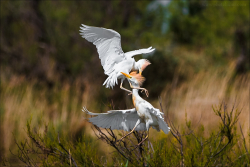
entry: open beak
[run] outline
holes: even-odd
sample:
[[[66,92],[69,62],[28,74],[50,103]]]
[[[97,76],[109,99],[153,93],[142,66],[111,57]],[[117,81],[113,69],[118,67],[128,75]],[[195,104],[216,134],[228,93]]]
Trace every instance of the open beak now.
[[[131,78],[131,76],[125,73],[121,72],[125,77],[130,78]]]

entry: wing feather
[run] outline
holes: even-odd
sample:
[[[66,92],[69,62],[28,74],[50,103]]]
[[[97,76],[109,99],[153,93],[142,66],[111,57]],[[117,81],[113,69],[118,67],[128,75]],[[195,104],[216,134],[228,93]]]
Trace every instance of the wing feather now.
[[[93,113],[89,111],[85,108],[84,107],[82,111],[85,112],[90,115],[95,115],[96,117],[89,118],[89,122],[91,122],[95,125],[99,127],[106,128],[111,128],[112,130],[116,129],[117,130],[122,130],[129,131],[133,129],[138,119],[140,119],[135,108],[126,110],[113,110],[109,111],[106,113]],[[145,124],[141,124],[135,129],[138,130],[145,130]]]
[[[108,115],[105,115],[103,121],[102,119],[103,124],[102,127],[105,128],[110,128],[108,127],[107,127],[110,122],[109,117],[106,116]]]
[[[170,129],[167,124],[164,120],[164,113],[160,111],[161,110],[155,108],[149,103],[145,101],[145,105],[150,113],[152,114],[150,115],[153,115],[157,117],[157,124],[158,124],[160,129],[166,134],[168,133]]]
[[[119,33],[113,30],[104,28],[89,26],[82,24],[82,27],[80,27],[80,35],[88,41],[93,43],[96,47],[99,55],[100,60],[101,58],[101,63],[104,69],[106,75],[107,74],[108,76],[107,71],[111,69],[117,62],[121,62],[125,57],[123,50],[122,52],[121,43],[121,37]]]
[[[160,129],[162,129],[162,130],[166,135],[170,130],[170,129],[164,120],[165,119],[159,119],[159,121],[158,121]]]

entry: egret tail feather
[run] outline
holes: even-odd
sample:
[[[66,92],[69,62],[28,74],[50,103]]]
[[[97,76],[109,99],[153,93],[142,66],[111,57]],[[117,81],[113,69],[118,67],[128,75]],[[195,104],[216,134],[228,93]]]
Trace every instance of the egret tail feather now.
[[[159,119],[159,126],[161,130],[162,128],[162,130],[165,134],[169,134],[167,133],[171,130],[170,129],[167,124],[163,119]]]
[[[116,74],[112,74],[104,81],[103,85],[106,85],[106,88],[113,88],[113,86],[114,86],[118,83],[117,79]]]

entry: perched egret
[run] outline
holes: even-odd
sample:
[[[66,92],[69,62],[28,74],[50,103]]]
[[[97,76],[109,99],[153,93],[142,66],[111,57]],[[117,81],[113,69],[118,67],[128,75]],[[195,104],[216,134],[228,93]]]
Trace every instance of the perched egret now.
[[[128,74],[121,72],[128,80],[131,88],[132,88],[132,99],[133,103],[138,115],[140,118],[136,123],[134,128],[133,128],[131,132],[130,132],[126,135],[120,139],[120,140],[129,135],[133,132],[140,123],[145,123],[146,129],[148,132],[150,127],[150,126],[159,131],[160,131],[160,129],[166,134],[168,133],[170,129],[164,120],[164,113],[163,113],[158,109],[154,108],[150,103],[143,99],[139,96],[138,89],[144,89],[140,87],[145,80],[145,79],[142,75],[135,73],[137,72],[132,72],[129,74]],[[148,138],[149,133],[148,133],[144,140],[140,143],[138,144],[140,144]]]
[[[164,114],[158,109],[154,108],[151,104],[140,97],[138,93],[138,88],[143,89],[145,88],[140,88],[140,85],[146,80],[141,75],[134,72],[129,73],[131,74],[122,73],[128,80],[132,89],[132,98],[135,108],[126,110],[111,110],[106,113],[93,113],[89,111],[84,107],[82,111],[88,113],[86,114],[97,116],[95,117],[89,118],[89,122],[91,122],[98,127],[115,129],[119,130],[130,131],[127,135],[123,136],[120,140],[121,140],[132,133],[134,131],[147,130],[147,132],[151,126],[158,131],[162,130],[166,135],[170,129],[163,119]],[[147,136],[138,145],[140,144],[148,138],[148,133]]]
[[[153,52],[155,50],[150,47],[146,49],[141,49],[124,53],[121,47],[121,37],[119,33],[111,29],[101,28],[97,27],[89,26],[83,24],[80,30],[82,37],[91,42],[96,46],[102,66],[103,66],[104,72],[109,77],[104,81],[103,85],[106,85],[106,88],[112,88],[118,83],[117,79],[121,79],[121,83],[120,88],[124,90],[129,91],[122,87],[123,82],[125,78],[120,72],[129,73],[133,70],[139,70],[140,75],[142,72],[150,63],[147,59],[141,59],[136,62],[133,56],[140,54],[144,54]]]

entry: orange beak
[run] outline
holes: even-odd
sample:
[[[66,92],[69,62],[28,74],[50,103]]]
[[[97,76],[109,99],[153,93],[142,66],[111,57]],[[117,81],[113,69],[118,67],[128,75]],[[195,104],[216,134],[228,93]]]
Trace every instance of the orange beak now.
[[[130,78],[131,78],[131,76],[125,73],[121,72],[125,77]]]

